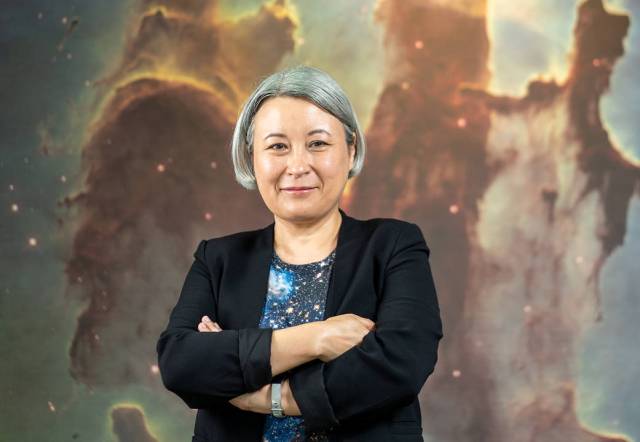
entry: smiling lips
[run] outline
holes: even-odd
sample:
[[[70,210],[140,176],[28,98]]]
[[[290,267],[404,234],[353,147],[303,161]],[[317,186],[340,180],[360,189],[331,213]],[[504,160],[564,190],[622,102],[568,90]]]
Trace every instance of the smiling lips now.
[[[282,188],[283,191],[290,194],[307,194],[311,192],[314,188],[315,187],[304,187],[300,186],[302,187],[292,187]]]

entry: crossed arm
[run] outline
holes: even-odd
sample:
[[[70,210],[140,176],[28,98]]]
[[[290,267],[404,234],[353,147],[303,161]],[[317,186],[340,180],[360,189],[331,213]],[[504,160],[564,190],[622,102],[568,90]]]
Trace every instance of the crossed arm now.
[[[319,357],[317,339],[320,332],[320,322],[313,322],[274,331],[272,336],[271,355],[271,364],[273,376],[303,364]],[[245,393],[230,400],[231,404],[246,411],[267,414],[271,414],[271,385],[270,383],[253,392]],[[281,383],[282,405],[286,416],[300,416],[301,412],[290,389],[289,379],[285,378]],[[199,332],[222,332],[222,327],[205,315],[198,325]]]
[[[187,274],[177,303],[171,312],[168,325],[157,341],[158,366],[164,386],[179,396],[191,409],[233,405],[252,411],[270,413],[270,385],[274,377],[319,357],[316,342],[320,322],[313,322],[278,330],[270,328],[257,328],[221,330],[217,333],[202,333],[216,328],[201,328],[204,313],[215,321],[215,310],[211,279],[205,257],[206,241],[201,241],[194,254],[195,259]],[[282,393],[285,413],[290,416],[300,414],[285,380]]]
[[[157,346],[160,371],[165,386],[179,396],[192,408],[202,408],[233,405],[230,400],[252,393],[266,402],[268,387],[278,370],[286,371],[297,363],[284,386],[285,414],[292,414],[299,409],[309,431],[326,429],[360,416],[386,412],[412,401],[435,368],[439,340],[443,337],[439,308],[433,279],[428,260],[429,250],[418,226],[414,224],[403,224],[385,271],[382,299],[378,309],[376,328],[367,334],[359,345],[352,348],[331,361],[325,362],[302,350],[295,358],[277,349],[281,332],[295,333],[299,331],[250,328],[207,333],[199,332],[196,327],[205,312],[215,322],[212,290],[204,256],[206,242],[201,242],[194,255],[196,259],[188,274],[178,302],[171,315],[168,327],[161,335]],[[277,332],[278,336],[273,347],[273,335]]]

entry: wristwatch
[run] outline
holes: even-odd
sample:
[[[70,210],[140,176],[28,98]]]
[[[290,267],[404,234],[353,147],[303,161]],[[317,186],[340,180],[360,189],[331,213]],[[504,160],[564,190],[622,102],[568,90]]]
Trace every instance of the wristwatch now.
[[[276,417],[281,418],[285,417],[284,413],[284,409],[282,408],[281,391],[281,382],[271,383],[271,407],[272,415]]]

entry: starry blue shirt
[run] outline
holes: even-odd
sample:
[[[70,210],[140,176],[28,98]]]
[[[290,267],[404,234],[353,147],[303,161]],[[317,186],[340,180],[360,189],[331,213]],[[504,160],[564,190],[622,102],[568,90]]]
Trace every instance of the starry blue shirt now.
[[[303,264],[292,264],[282,261],[274,249],[269,272],[268,292],[259,327],[266,328],[280,329],[298,325],[304,323],[323,320],[328,286],[335,256],[335,248],[330,255],[319,261]],[[263,434],[263,442],[320,441],[327,441],[326,432],[316,432],[306,435],[302,416],[288,416],[281,418],[277,418],[269,414],[266,418]]]

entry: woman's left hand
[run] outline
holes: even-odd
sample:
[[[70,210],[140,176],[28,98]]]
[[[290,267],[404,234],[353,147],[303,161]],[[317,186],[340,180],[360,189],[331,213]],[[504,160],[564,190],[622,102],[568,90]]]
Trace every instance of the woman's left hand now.
[[[198,325],[198,331],[205,332],[217,332],[222,331],[221,327],[215,322],[211,321],[209,317],[205,315],[201,318],[201,322]]]
[[[229,403],[243,410],[248,411],[267,414],[271,413],[271,384],[266,384],[258,390],[240,395],[230,400]],[[203,316],[197,328],[201,332],[219,332],[223,330],[217,323],[212,321],[207,316]]]

